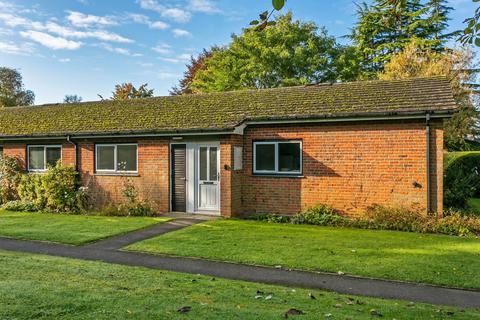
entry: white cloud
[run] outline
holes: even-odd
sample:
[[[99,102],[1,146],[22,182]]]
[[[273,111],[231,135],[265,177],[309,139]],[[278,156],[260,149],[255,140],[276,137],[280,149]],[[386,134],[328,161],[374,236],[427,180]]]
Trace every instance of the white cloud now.
[[[207,13],[220,13],[221,11],[212,1],[208,0],[190,0],[189,2],[189,6],[192,11],[195,11]]]
[[[163,30],[169,28],[169,25],[161,21],[156,21],[149,24],[149,27],[153,29],[158,29]]]
[[[69,22],[73,25],[77,27],[87,27],[95,25],[106,26],[119,24],[111,17],[105,17],[87,14],[75,11],[68,11],[69,13],[67,17],[66,17]]]
[[[169,28],[170,26],[166,23],[162,21],[151,21],[150,18],[144,15],[140,14],[131,13],[128,15],[130,19],[137,23],[148,25],[150,29],[157,29],[164,30]]]
[[[10,42],[0,42],[0,53],[4,53],[18,55],[27,55],[33,52],[33,46],[29,44],[24,44],[18,45],[14,43]]]
[[[172,30],[172,31],[175,37],[190,37],[191,35],[191,33],[185,30],[181,29],[176,29]]]
[[[71,59],[69,58],[61,58],[60,57],[59,62],[66,63],[71,61]]]
[[[172,53],[171,46],[167,44],[159,44],[152,48],[152,50],[160,54],[165,55]]]
[[[191,13],[181,8],[175,7],[167,7],[159,3],[155,0],[136,0],[140,7],[146,10],[150,10],[158,13],[161,17],[172,20],[176,22],[183,23],[188,22],[191,18]]]
[[[98,45],[108,51],[124,55],[128,56],[137,57],[142,56],[142,54],[138,53],[133,53],[129,50],[125,48],[114,47],[108,44],[104,43]]]
[[[160,79],[167,79],[178,78],[182,75],[179,75],[179,74],[167,71],[161,71],[157,73],[157,77]]]
[[[84,39],[88,38],[92,38],[104,41],[123,43],[131,43],[135,41],[112,32],[111,32],[100,29],[87,30],[83,31],[76,30],[68,27],[62,26],[53,21],[48,21],[44,23],[29,20],[19,16],[8,13],[0,13],[0,21],[11,27],[15,27],[20,26],[25,28],[28,30],[33,30],[52,33],[64,38]]]
[[[38,43],[44,46],[54,50],[59,50],[63,49],[66,50],[75,50],[80,48],[82,44],[81,42],[72,41],[64,38],[59,37],[55,37],[49,34],[31,30],[26,31],[21,31],[20,34],[23,37],[29,39]]]
[[[160,60],[171,63],[184,63],[190,60],[191,56],[190,54],[182,54],[175,57],[159,57]]]

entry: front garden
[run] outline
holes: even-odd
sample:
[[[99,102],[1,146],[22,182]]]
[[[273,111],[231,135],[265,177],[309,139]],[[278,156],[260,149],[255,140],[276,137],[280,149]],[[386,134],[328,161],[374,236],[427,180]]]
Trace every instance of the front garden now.
[[[0,210],[0,237],[8,237],[20,239],[48,241],[53,242],[76,245],[81,245],[116,235],[122,234],[150,226],[157,223],[168,221],[170,219],[157,217],[112,217],[80,215],[70,215],[32,212],[13,212]]]
[[[478,275],[480,268],[480,239],[449,236],[390,231],[366,230],[349,228],[267,223],[268,222],[232,220],[218,220],[200,224],[131,245],[127,249],[151,253],[196,257],[209,259],[307,270],[326,271],[335,273],[418,282],[457,287],[480,289],[480,279]]]
[[[212,278],[207,276],[191,275],[142,268],[37,255],[0,251],[0,297],[0,319],[189,319],[280,319],[284,318],[293,319],[370,319],[374,318],[395,319],[480,319],[480,312],[476,309],[462,309],[401,301],[342,295],[324,291],[302,289]]]

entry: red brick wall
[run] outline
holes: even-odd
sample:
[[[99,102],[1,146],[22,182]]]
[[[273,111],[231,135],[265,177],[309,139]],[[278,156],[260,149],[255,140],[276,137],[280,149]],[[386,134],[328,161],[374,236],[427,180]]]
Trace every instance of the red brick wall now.
[[[168,140],[140,140],[138,143],[138,175],[129,177],[134,184],[139,194],[140,200],[148,201],[159,212],[169,212],[169,175]],[[122,194],[123,187],[126,177],[118,175],[95,174],[94,169],[94,144],[90,142],[79,143],[79,168],[82,174],[82,185],[89,186],[94,204],[99,207],[121,203],[125,200]]]
[[[220,203],[221,209],[221,215],[225,217],[229,217],[241,214],[242,204],[241,205],[242,189],[242,175],[243,171],[239,170],[234,170],[233,155],[233,148],[236,146],[242,146],[243,140],[241,136],[237,135],[232,135],[220,138],[220,185],[221,191],[220,189],[221,199]]]
[[[245,148],[244,156],[245,164],[242,203],[243,213],[271,213],[292,214],[317,203],[324,203],[349,214],[358,214],[368,206],[375,203],[387,205],[405,205],[416,204],[426,208],[426,151],[425,124],[421,122],[388,123],[384,122],[324,124],[304,126],[283,126],[251,127],[246,129],[244,138]],[[303,143],[303,176],[294,178],[280,177],[264,177],[252,175],[253,140],[301,139]],[[431,164],[432,182],[431,186],[432,210],[441,210],[442,206],[443,138],[442,123],[438,121],[432,124],[431,149]]]

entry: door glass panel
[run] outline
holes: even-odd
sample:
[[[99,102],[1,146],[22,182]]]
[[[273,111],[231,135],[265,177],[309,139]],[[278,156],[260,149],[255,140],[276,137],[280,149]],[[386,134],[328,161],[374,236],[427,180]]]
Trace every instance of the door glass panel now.
[[[28,164],[29,169],[36,170],[41,170],[45,169],[44,156],[44,147],[30,147],[29,150],[29,166]]]
[[[217,173],[217,148],[215,147],[210,147],[210,164],[209,162],[210,170],[210,181],[216,181],[218,180]]]
[[[46,155],[47,165],[51,166],[55,166],[60,159],[61,157],[61,148],[59,147],[47,147],[46,150]]]
[[[207,180],[207,156],[208,148],[206,147],[200,147],[200,157],[199,155],[200,161],[200,175],[199,173],[200,178],[199,179],[203,181]]]

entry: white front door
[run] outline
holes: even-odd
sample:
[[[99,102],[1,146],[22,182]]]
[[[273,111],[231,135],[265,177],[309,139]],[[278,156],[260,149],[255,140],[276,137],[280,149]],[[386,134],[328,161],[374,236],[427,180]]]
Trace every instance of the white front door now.
[[[196,156],[198,165],[197,168],[197,186],[196,191],[197,197],[197,207],[198,211],[219,211],[220,192],[219,191],[219,176],[220,168],[219,149],[218,145],[201,144],[196,147],[197,158]]]

